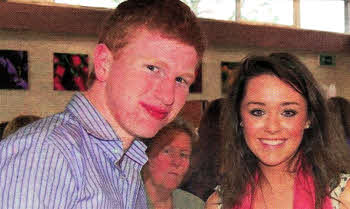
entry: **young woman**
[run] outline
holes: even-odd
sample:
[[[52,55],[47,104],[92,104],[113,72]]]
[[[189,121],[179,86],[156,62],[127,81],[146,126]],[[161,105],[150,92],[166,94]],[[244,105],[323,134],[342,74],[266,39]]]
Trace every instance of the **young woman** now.
[[[232,87],[225,110],[223,125],[224,148],[223,153],[223,178],[220,189],[211,195],[207,201],[206,208],[211,208],[258,209],[313,209],[350,208],[350,195],[349,166],[350,158],[345,149],[344,140],[338,139],[329,119],[326,103],[313,76],[297,58],[289,54],[283,53],[276,53],[269,56],[252,56],[247,58],[242,62],[239,75]]]
[[[148,147],[146,151],[149,159],[142,172],[145,187],[148,199],[148,209],[202,209],[204,206],[204,202],[198,197],[180,189],[177,189],[186,175],[189,169],[192,152],[192,144],[197,136],[192,126],[182,119],[181,118],[177,118],[158,132],[156,136],[151,139],[146,139],[145,143],[149,143]]]

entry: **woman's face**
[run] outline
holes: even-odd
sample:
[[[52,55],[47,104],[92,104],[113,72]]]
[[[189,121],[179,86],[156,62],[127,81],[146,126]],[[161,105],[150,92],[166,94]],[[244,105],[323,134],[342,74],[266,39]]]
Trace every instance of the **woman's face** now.
[[[247,144],[250,149],[260,161],[260,166],[280,166],[284,167],[297,151],[303,137],[304,129],[310,126],[307,115],[307,103],[303,96],[296,91],[289,85],[280,80],[279,78],[271,75],[260,75],[249,80],[246,87],[246,92],[241,104],[240,111],[245,139]]]
[[[183,132],[175,131],[169,135],[165,135],[161,136],[158,140],[173,140],[165,146],[162,146],[162,142],[155,144],[149,154],[148,169],[148,178],[154,186],[169,190],[173,190],[177,188],[182,181],[188,170],[189,169],[191,153],[192,152],[191,139],[189,135]]]

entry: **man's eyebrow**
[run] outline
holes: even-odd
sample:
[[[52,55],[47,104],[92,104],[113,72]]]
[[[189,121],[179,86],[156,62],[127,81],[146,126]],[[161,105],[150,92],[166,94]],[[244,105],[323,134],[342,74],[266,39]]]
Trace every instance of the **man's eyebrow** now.
[[[154,59],[150,59],[149,61],[153,63],[155,65],[162,68],[167,68],[170,66],[165,62],[160,60]]]
[[[195,74],[193,73],[184,73],[182,74],[181,75],[181,76],[188,77],[190,79],[194,80],[195,78]]]

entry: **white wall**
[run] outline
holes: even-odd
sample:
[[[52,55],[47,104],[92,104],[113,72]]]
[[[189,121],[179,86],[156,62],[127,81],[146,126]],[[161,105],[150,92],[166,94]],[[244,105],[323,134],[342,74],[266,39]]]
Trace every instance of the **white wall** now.
[[[70,35],[42,34],[29,32],[0,31],[0,49],[24,50],[28,51],[29,78],[29,90],[6,90],[0,89],[0,106],[1,112],[0,117],[0,121],[6,121],[20,114],[33,114],[43,116],[49,115],[61,111],[63,109],[73,93],[72,91],[53,91],[53,52],[70,53],[76,53],[89,54],[90,66],[92,66],[92,54],[96,41],[96,37],[81,37]]]
[[[77,53],[88,54],[90,59],[90,68],[92,65],[92,54],[96,41],[96,37],[92,36],[79,36],[68,34],[52,34],[28,32],[21,32],[0,30],[0,49],[27,50],[29,63],[29,90],[0,90],[0,121],[7,121],[20,114],[33,114],[43,116],[50,115],[63,110],[73,93],[69,91],[53,91],[53,52],[70,53]],[[221,61],[239,61],[248,54],[255,53],[263,53],[267,54],[273,51],[283,51],[278,49],[247,48],[241,47],[226,49],[209,46],[204,58],[203,71],[203,90],[202,94],[191,94],[188,99],[191,100],[212,100],[223,96],[221,93],[221,78],[220,65]],[[336,59],[337,65],[334,67],[320,67],[318,63],[318,53],[307,52],[303,51],[289,51],[299,57],[310,69],[318,81],[326,85],[333,83],[336,84],[338,95],[350,99],[350,52],[347,54],[337,54]]]

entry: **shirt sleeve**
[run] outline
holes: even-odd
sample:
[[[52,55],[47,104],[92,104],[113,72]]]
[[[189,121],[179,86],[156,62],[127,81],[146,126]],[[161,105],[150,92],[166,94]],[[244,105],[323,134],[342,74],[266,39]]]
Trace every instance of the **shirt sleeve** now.
[[[58,209],[73,208],[74,201],[78,192],[75,192],[76,185],[72,171],[69,166],[68,162],[58,148],[41,140],[36,140],[23,139],[5,139],[0,145],[0,209]]]

